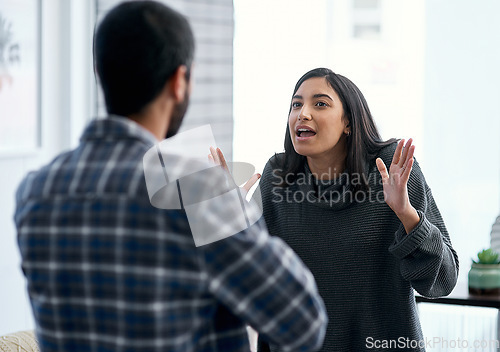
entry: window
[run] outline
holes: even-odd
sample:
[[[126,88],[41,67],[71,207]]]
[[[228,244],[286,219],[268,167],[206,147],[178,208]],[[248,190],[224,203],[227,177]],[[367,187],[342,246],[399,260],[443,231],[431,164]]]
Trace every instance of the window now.
[[[352,34],[353,38],[362,39],[380,39],[381,35],[381,7],[380,0],[353,0],[352,5]]]

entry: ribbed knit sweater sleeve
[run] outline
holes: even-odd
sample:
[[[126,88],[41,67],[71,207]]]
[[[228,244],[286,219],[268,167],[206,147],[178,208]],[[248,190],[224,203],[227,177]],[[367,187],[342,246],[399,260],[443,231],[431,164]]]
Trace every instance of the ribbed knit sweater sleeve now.
[[[418,212],[420,220],[416,227],[408,234],[406,232],[402,224],[396,232],[393,244],[389,247],[389,251],[400,260],[400,271],[403,278],[409,281],[414,289],[423,296],[434,297],[446,296],[454,289],[457,280],[459,267],[458,257],[452,246],[449,235],[439,210],[434,199],[430,188],[427,184],[418,162],[415,160],[408,183],[408,192],[411,204]],[[392,156],[383,152],[381,156],[388,167],[391,162]],[[388,148],[391,152],[393,148]]]

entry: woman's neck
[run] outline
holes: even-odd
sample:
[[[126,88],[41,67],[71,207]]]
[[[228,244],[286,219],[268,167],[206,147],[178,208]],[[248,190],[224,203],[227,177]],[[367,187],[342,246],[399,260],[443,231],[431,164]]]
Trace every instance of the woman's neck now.
[[[314,177],[319,180],[332,180],[338,177],[343,173],[345,169],[346,157],[346,152],[342,153],[329,153],[329,155],[307,157],[307,162],[310,170]]]

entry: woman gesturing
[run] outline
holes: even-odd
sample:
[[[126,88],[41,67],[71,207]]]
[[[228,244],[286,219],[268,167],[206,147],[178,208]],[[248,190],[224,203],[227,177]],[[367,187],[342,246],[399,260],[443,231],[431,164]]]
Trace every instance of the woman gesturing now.
[[[410,233],[413,228],[418,224],[420,218],[416,210],[411,204],[408,196],[407,185],[414,160],[413,156],[415,148],[412,144],[412,140],[410,138],[403,151],[404,139],[399,142],[395,152],[388,172],[383,160],[379,158],[375,161],[382,178],[385,201],[398,217],[403,225],[407,233]]]
[[[285,138],[285,152],[273,156],[266,165],[260,183],[264,216],[270,233],[285,240],[312,271],[329,314],[329,324],[322,351],[425,351],[425,346],[418,318],[413,289],[425,296],[436,297],[449,294],[455,285],[458,273],[458,258],[452,246],[444,223],[420,168],[413,156],[415,147],[409,142],[381,139],[363,95],[350,80],[327,69],[316,69],[307,73],[297,82],[292,97]],[[266,336],[260,336],[260,350],[266,348]]]

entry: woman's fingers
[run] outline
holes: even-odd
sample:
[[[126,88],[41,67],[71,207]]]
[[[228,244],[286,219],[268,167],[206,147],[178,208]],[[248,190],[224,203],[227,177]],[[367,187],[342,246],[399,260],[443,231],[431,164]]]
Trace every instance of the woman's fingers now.
[[[225,171],[229,172],[229,167],[228,169],[227,163],[224,157],[223,153],[220,148],[218,148],[210,147],[210,149],[209,160],[214,162],[216,164],[221,166]]]
[[[231,175],[228,166],[222,151],[220,148],[216,148],[210,147],[210,153],[208,156],[209,161],[217,165],[219,165],[227,172],[230,177]],[[261,176],[260,174],[255,174],[241,187],[248,193],[250,189],[254,186]]]
[[[402,156],[399,161],[398,166],[403,167],[403,165],[407,162],[409,150],[412,144],[412,138],[410,138],[404,147],[402,152]]]
[[[379,171],[381,175],[383,183],[386,183],[389,179],[389,175],[386,167],[382,159],[381,158],[377,158],[376,160],[376,164]]]
[[[402,179],[406,182],[408,181],[409,177],[414,161],[413,155],[414,155],[415,146],[413,144],[409,149],[405,164],[403,166],[403,170]]]
[[[414,163],[414,159],[410,159],[402,175],[402,178],[405,183],[407,183],[409,179],[410,174],[412,169],[412,167]]]
[[[216,148],[210,147],[210,151],[213,159],[214,159],[214,161],[217,165],[221,165],[219,158],[217,154],[217,151],[214,149]]]
[[[216,151],[219,158],[221,167],[227,172],[230,173],[227,163],[223,154],[220,148],[217,148]]]
[[[394,153],[392,164],[398,164],[401,158],[401,154],[405,140],[403,139],[401,140],[400,140]]]
[[[242,188],[248,193],[249,191],[255,184],[259,179],[261,176],[262,175],[258,174],[259,173],[255,174],[244,184]]]
[[[217,165],[221,165],[222,167],[222,163],[220,159],[218,151],[213,147],[210,147],[210,151],[213,158]]]

